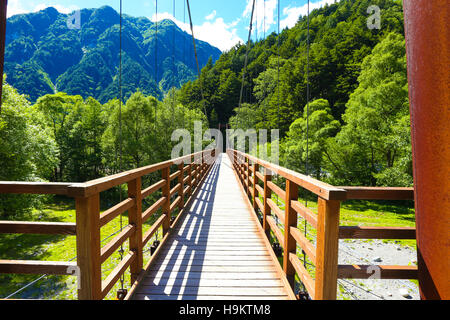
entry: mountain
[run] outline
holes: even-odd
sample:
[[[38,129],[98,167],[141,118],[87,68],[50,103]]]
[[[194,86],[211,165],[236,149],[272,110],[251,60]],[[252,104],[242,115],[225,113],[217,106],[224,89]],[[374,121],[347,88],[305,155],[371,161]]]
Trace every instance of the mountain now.
[[[120,15],[108,5],[97,9],[81,9],[80,14],[80,28],[68,28],[69,15],[59,13],[53,6],[35,13],[15,15],[7,19],[5,59],[5,71],[8,83],[17,88],[19,92],[29,95],[32,101],[48,93],[63,92],[73,95],[80,95],[86,98],[91,96],[104,103],[118,96],[119,72]],[[123,15],[122,47],[122,71],[123,94],[125,99],[138,89],[145,93],[161,98],[173,86],[178,87],[197,77],[197,71],[191,35],[183,31],[171,20],[164,20],[158,23],[158,36],[156,37],[156,24],[143,17],[139,18]],[[205,42],[196,39],[196,45],[200,67],[204,67],[210,58],[214,62],[219,58],[221,51]],[[155,82],[155,43],[157,48],[158,68]]]

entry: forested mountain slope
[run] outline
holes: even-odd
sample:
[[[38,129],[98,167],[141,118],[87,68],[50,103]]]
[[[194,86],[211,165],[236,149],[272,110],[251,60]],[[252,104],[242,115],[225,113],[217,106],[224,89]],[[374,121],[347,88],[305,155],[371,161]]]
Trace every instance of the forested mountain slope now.
[[[116,97],[118,92],[119,44],[119,30],[120,16],[113,8],[106,6],[96,9],[81,9],[81,29],[68,29],[67,22],[69,15],[61,14],[53,7],[34,13],[15,15],[7,20],[5,68],[9,84],[13,85],[21,93],[29,95],[32,101],[46,94],[57,92],[63,92],[73,95],[80,95],[86,98],[91,96],[104,103]],[[157,52],[158,60],[157,75],[155,83],[155,64],[156,24],[145,18],[137,18],[125,15],[123,19],[123,75],[124,95],[126,99],[139,88],[143,93],[161,98],[172,86],[179,87],[187,81],[197,78],[197,73],[191,36],[183,31],[170,20],[164,20],[158,23]],[[215,62],[221,54],[220,50],[198,39],[196,43],[200,66],[205,66],[210,57]]]
[[[340,120],[351,93],[357,88],[362,63],[365,57],[391,32],[403,35],[403,14],[401,0],[342,0],[334,4],[312,11],[310,15],[310,68],[311,100],[322,98],[328,100],[334,117]],[[264,40],[251,43],[251,47],[244,91],[243,102],[252,104],[259,111],[256,119],[256,127],[280,128],[283,133],[287,132],[291,123],[302,114],[306,101],[307,41],[307,16],[299,18],[298,22],[293,28],[283,30],[279,38],[273,33]],[[238,104],[246,49],[246,45],[238,45],[227,52],[223,53],[215,65],[208,65],[204,68],[201,79],[204,89],[207,108],[210,118],[215,118],[222,123],[228,122]],[[199,104],[199,80],[183,86],[180,99],[186,104],[194,106]],[[381,29],[369,29],[366,24],[370,15],[367,10],[370,5],[377,5],[381,10]],[[279,66],[279,85],[278,87],[278,64]]]

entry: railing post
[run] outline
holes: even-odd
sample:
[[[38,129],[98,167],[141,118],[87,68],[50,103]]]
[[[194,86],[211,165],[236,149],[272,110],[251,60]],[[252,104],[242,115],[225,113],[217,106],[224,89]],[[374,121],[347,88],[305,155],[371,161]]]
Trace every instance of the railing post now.
[[[268,182],[271,181],[271,172],[268,168],[264,168],[264,195],[263,204],[264,208],[263,215],[263,228],[265,231],[267,235],[268,235],[270,231],[270,227],[268,223],[267,222],[267,216],[270,215],[271,211],[270,207],[267,201],[267,200],[271,198],[271,190],[268,186]]]
[[[204,174],[205,166],[204,151],[202,151],[201,155],[200,172],[200,176],[199,180],[201,180],[203,178]]]
[[[162,194],[166,199],[166,201],[163,207],[163,214],[166,214],[166,218],[163,223],[162,225],[163,231],[163,236],[167,233],[170,228],[170,220],[171,216],[170,207],[171,202],[170,191],[170,165],[169,167],[163,168],[162,171],[162,177],[166,182],[165,186],[162,189]]]
[[[83,198],[76,198],[76,228],[77,234],[76,238],[77,248],[77,265],[79,269],[79,281],[78,299],[83,300],[98,300],[102,299],[102,281],[101,277],[100,242],[100,208],[99,193],[92,196]]]
[[[132,285],[136,280],[143,267],[143,254],[142,231],[142,208],[141,177],[139,177],[134,180],[128,182],[128,197],[135,199],[136,202],[135,205],[128,210],[128,216],[129,224],[135,226],[135,232],[130,236],[129,241],[129,246],[130,250],[136,253],[136,259],[130,264],[131,282]]]
[[[188,196],[192,195],[193,191],[192,178],[192,170],[193,162],[192,164],[192,159],[191,157],[190,162],[188,168],[188,183],[189,189]]]
[[[180,175],[178,181],[181,185],[180,192],[179,190],[179,195],[181,198],[179,205],[180,210],[181,209],[184,208],[184,177],[184,162],[183,162],[179,165]]]
[[[256,174],[257,171],[259,171],[259,164],[258,164],[255,162],[254,161],[253,168],[253,207],[256,213],[257,212],[258,206],[256,202],[256,198],[258,198],[259,194],[258,195],[258,190],[256,187],[256,186],[258,183],[258,178]]]
[[[250,198],[251,197],[250,184],[251,178],[250,180],[251,176],[250,164],[250,160],[248,157],[246,163],[247,163],[246,167],[247,171],[247,194]]]
[[[297,215],[296,211],[292,208],[291,204],[291,200],[298,200],[298,186],[294,183],[289,180],[286,180],[285,210],[284,251],[283,265],[283,269],[292,288],[294,288],[295,281],[295,270],[289,258],[290,253],[296,254],[296,240],[292,236],[290,231],[290,227],[297,227]]]
[[[332,300],[336,299],[337,283],[338,257],[339,231],[339,223],[340,201],[336,200],[326,200],[318,196],[318,217],[317,236],[316,257],[315,290],[315,299],[320,300]]]

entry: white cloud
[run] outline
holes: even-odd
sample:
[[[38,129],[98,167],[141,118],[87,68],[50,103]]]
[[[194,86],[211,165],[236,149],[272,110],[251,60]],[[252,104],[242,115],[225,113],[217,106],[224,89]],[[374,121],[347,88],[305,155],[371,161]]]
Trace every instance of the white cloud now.
[[[223,51],[228,50],[240,42],[245,43],[237,34],[237,26],[239,19],[230,23],[226,23],[221,16],[204,22],[200,25],[194,25],[194,32],[195,38],[207,42]],[[157,20],[158,21],[169,19],[175,22],[179,28],[188,33],[191,34],[190,24],[179,20],[173,17],[173,15],[167,12],[158,13]],[[156,15],[153,15],[151,19],[154,23],[156,20]]]
[[[205,17],[206,20],[213,20],[215,17],[217,13],[216,10],[213,10],[213,12]]]
[[[24,0],[9,0],[7,10],[7,16],[10,17],[17,14],[36,12],[45,9],[49,7],[53,7],[61,13],[68,14],[74,11],[79,9],[79,6],[73,5],[67,7],[59,4],[55,1],[46,1],[45,3],[41,3],[35,4],[39,1],[33,2],[28,2],[26,6],[23,4]]]
[[[20,2],[24,0],[10,0],[8,1],[7,12],[7,16],[10,17],[17,14],[27,13],[29,11],[25,10],[25,9]]]
[[[308,5],[306,4],[299,7],[292,7],[288,6],[283,9],[283,15],[288,17],[280,21],[280,25],[281,29],[294,27],[297,22],[300,16],[306,16],[308,12]],[[310,12],[315,9],[325,6],[327,4],[332,4],[336,2],[335,0],[321,0],[319,1],[310,3]]]

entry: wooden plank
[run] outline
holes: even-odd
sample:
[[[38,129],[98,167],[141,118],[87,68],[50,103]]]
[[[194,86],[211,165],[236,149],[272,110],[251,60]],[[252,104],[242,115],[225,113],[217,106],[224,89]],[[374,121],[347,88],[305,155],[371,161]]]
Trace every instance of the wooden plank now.
[[[319,197],[318,200],[318,224],[317,233],[316,256],[315,295],[315,299],[322,300],[336,300],[337,284],[337,272],[339,231],[339,221],[340,201],[332,200],[328,201]]]
[[[72,274],[77,263],[69,262],[45,261],[17,260],[0,260],[0,273],[11,274],[42,274],[61,275],[65,275]]]
[[[200,263],[210,261],[218,262],[217,261],[228,263],[235,262],[239,263],[238,266],[244,260],[248,263],[256,261],[261,261],[270,262],[271,260],[269,254],[263,255],[229,255],[222,253],[217,253],[212,255],[207,252],[189,252],[184,254],[172,253],[161,255],[161,259],[166,260],[170,260],[170,263],[180,263],[188,261],[190,263]]]
[[[256,176],[259,180],[263,182],[264,180],[264,176],[261,172],[257,171],[256,172]]]
[[[158,200],[146,210],[144,212],[142,215],[142,221],[145,222],[155,213],[157,212],[157,210],[163,206],[167,200],[167,198],[165,197],[163,197]]]
[[[258,195],[263,196],[264,194],[264,190],[260,185],[256,184],[255,187],[258,193]]]
[[[260,199],[259,198],[255,198],[255,202],[257,206],[257,207],[262,213],[264,210],[264,206]]]
[[[13,194],[43,194],[68,195],[68,187],[75,184],[71,183],[60,183],[38,182],[27,182],[5,181],[0,181],[0,193]]]
[[[237,280],[231,279],[206,279],[202,278],[198,279],[188,277],[184,278],[179,277],[177,278],[165,278],[159,279],[145,278],[145,280],[140,284],[145,287],[152,286],[177,287],[184,287],[182,288],[191,287],[214,288],[224,287],[229,288],[235,288],[240,289],[244,287],[247,288],[283,288],[282,282],[278,279],[259,279],[255,280],[249,279],[241,279]],[[145,292],[145,288],[143,291]]]
[[[292,208],[308,222],[313,228],[317,229],[317,215],[311,210],[298,201],[296,200],[292,200],[291,203]]]
[[[101,213],[100,218],[100,226],[104,226],[105,225],[114,219],[121,214],[125,212],[129,209],[135,205],[135,199],[131,198],[128,198],[111,208]]]
[[[210,248],[192,249],[187,247],[179,248],[172,248],[166,249],[161,251],[161,255],[164,256],[172,255],[179,256],[189,254],[207,256],[229,256],[227,257],[236,256],[242,257],[251,256],[269,256],[268,252],[262,247],[258,250],[251,251],[237,250],[233,250],[229,247],[228,250],[214,250],[214,248]]]
[[[173,187],[170,191],[170,197],[172,197],[181,190],[181,186],[182,186],[179,182],[177,185]]]
[[[250,288],[244,287],[238,288],[222,287],[216,288],[218,287],[182,287],[168,286],[161,287],[149,286],[143,285],[140,289],[139,294],[173,294],[173,292],[180,292],[181,295],[189,294],[196,295],[208,295],[215,296],[219,295],[226,296],[237,296],[235,295],[244,296],[285,296],[286,294],[284,288],[276,287],[268,287]]]
[[[416,239],[416,229],[408,227],[376,227],[354,226],[340,226],[339,231],[339,238],[342,239]]]
[[[257,158],[249,155],[246,155],[248,158],[257,163],[261,166],[293,182],[299,186],[304,188],[312,192],[326,200],[345,200],[346,198],[347,191],[337,187],[330,185],[308,176],[298,173],[294,171],[266,161]],[[242,154],[241,152],[237,151],[238,154]]]
[[[277,239],[280,244],[281,247],[284,247],[284,236],[280,229],[278,227],[275,221],[272,216],[268,216],[267,219],[268,224],[269,222],[270,227]]]
[[[417,266],[398,266],[388,265],[390,266],[382,265],[338,265],[338,278],[368,279],[368,278],[391,279],[418,279],[418,270]]]
[[[163,270],[151,273],[144,278],[146,280],[153,281],[163,279],[194,279],[217,280],[278,280],[280,279],[279,275],[275,272],[255,272],[257,273],[249,272],[186,272],[166,272]]]
[[[258,250],[265,249],[265,247],[261,246],[261,242],[236,242],[232,244],[228,245],[226,241],[215,242],[213,241],[206,241],[202,242],[197,242],[193,244],[185,245],[179,242],[173,244],[178,246],[177,248],[187,247],[193,250],[197,250],[202,249],[207,250],[211,249],[216,250],[227,250],[234,249],[232,250],[253,251]]]
[[[121,276],[132,263],[136,258],[136,253],[134,252],[129,252],[119,263],[102,283],[102,289],[101,293],[103,298],[107,295]]]
[[[269,206],[270,207],[272,212],[277,216],[283,226],[285,223],[285,218],[284,213],[272,199],[267,199],[267,202]]]
[[[295,240],[305,252],[308,257],[312,262],[314,264],[316,264],[316,250],[313,244],[308,240],[306,238],[302,233],[297,227],[290,227],[290,232],[293,237]]]
[[[241,240],[245,242],[245,241],[252,240],[260,240],[260,236],[246,233],[240,234],[224,234],[216,235],[212,234],[210,235],[206,235],[199,233],[201,234],[197,234],[190,236],[174,236],[174,240],[184,241],[185,243],[189,243],[194,240],[196,241],[200,240],[211,241],[216,240],[227,241],[231,242]]]
[[[181,196],[177,196],[175,200],[171,203],[170,209],[170,213],[171,212],[177,207],[180,205],[182,199]]]
[[[277,270],[274,265],[269,266],[255,265],[250,268],[247,266],[223,266],[197,265],[181,265],[170,265],[170,269],[165,271],[166,272],[209,272],[218,273],[223,272],[227,273],[234,272],[245,272],[249,273],[270,272],[276,272]],[[152,265],[146,270],[151,271],[156,271],[165,270],[164,266],[158,265]]]
[[[296,254],[290,252],[289,257],[289,258],[300,280],[305,286],[308,292],[308,293],[312,299],[315,299],[315,282],[299,259]]]
[[[87,197],[112,188],[121,184],[123,184],[142,176],[161,170],[163,171],[169,169],[173,165],[184,161],[190,159],[194,156],[202,154],[204,151],[201,152],[155,164],[123,172],[106,177],[101,178],[84,183],[72,184],[68,186],[67,195],[74,197]]]
[[[142,199],[144,199],[148,197],[148,196],[152,194],[156,191],[164,187],[166,183],[166,180],[160,180],[151,186],[147,188],[142,191]]]
[[[181,171],[179,170],[175,172],[170,175],[170,181],[172,181],[176,178],[181,174]]]
[[[106,245],[101,249],[101,263],[104,263],[135,231],[136,233],[136,227],[132,225],[128,225],[123,228],[123,230]]]
[[[349,187],[345,186],[343,187],[339,187],[347,192],[347,199],[378,200],[414,200],[414,188],[394,187]]]
[[[37,234],[60,235],[76,235],[76,223],[67,223],[45,222],[32,222],[10,221],[0,221],[0,233],[21,234]]]
[[[268,182],[268,187],[276,194],[282,199],[285,199],[286,195],[286,192],[271,181]]]
[[[155,222],[150,229],[148,229],[146,233],[143,235],[143,239],[142,244],[144,247],[152,237],[154,234],[158,229],[167,219],[167,215],[163,214],[155,221]]]

